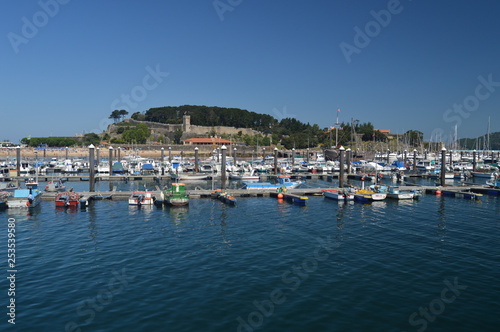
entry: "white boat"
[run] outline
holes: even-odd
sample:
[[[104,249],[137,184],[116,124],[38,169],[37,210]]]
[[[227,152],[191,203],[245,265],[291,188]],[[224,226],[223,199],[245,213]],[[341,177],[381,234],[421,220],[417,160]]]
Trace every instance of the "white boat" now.
[[[406,199],[412,199],[415,197],[415,193],[410,191],[401,191],[399,186],[390,186],[388,189],[387,194],[387,198],[395,199],[399,200]]]
[[[419,160],[416,165],[416,169],[420,171],[425,172],[433,170],[435,168],[435,164],[434,161],[426,160]]]
[[[57,180],[53,181],[49,181],[44,190],[48,192],[55,192],[64,191],[66,188],[60,180]]]
[[[260,177],[258,174],[256,174],[255,170],[250,171],[252,172],[236,173],[230,173],[229,175],[229,179],[233,180],[248,181],[258,181]]]
[[[130,196],[128,201],[130,206],[131,205],[135,205],[139,206],[144,205],[153,205],[155,200],[155,197],[152,192],[146,191],[134,191],[131,196]]]
[[[324,197],[336,200],[354,200],[354,194],[348,190],[344,190],[340,191],[341,190],[328,189],[324,189],[323,192]]]
[[[172,180],[179,181],[199,180],[204,180],[208,179],[209,175],[210,174],[202,174],[196,173],[192,174],[188,173],[179,173],[177,174],[173,173],[171,174]]]

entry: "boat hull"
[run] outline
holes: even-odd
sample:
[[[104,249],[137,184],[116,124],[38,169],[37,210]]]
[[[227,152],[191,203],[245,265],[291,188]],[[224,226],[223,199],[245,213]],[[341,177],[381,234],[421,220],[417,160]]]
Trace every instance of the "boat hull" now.
[[[335,200],[354,200],[354,195],[351,193],[345,193],[335,190],[323,190],[323,193],[324,197]]]

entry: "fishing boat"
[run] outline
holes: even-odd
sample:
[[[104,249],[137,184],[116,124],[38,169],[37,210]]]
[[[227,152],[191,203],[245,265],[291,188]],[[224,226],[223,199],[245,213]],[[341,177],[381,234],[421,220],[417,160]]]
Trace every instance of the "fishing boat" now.
[[[340,190],[328,189],[324,189],[322,190],[324,197],[336,200],[354,200],[354,193],[349,190]]]
[[[257,182],[253,183],[249,182],[244,182],[243,189],[252,190],[277,189],[283,187],[290,189],[295,188],[306,182],[304,181],[291,181],[290,176],[279,175],[278,178],[278,182],[273,184],[268,182]]]
[[[359,189],[361,190],[357,190],[354,194],[354,197],[355,201],[364,202],[378,201],[383,200],[387,197],[387,193],[381,192],[376,192],[371,190],[363,189]]]
[[[35,186],[30,187],[32,188],[26,189],[15,189],[13,197],[9,197],[8,204],[8,208],[32,208],[38,206],[41,201],[42,192]]]
[[[139,206],[144,205],[153,205],[155,200],[155,197],[152,192],[148,191],[134,191],[128,200],[129,205],[135,205]]]
[[[162,193],[165,203],[175,206],[184,206],[189,204],[189,199],[190,199],[189,195],[185,192],[185,183],[172,183],[172,186],[169,188],[164,190]]]
[[[78,193],[70,192],[60,192],[62,193],[58,193],[55,199],[55,203],[56,207],[78,207],[80,201],[80,197]]]
[[[399,188],[401,187],[395,186],[389,186],[387,192],[387,198],[395,199],[399,200],[408,199],[414,199],[415,197],[415,192],[411,191],[404,191]]]
[[[66,188],[60,180],[55,180],[53,181],[49,181],[45,187],[44,190],[47,192],[55,192],[64,191]]]

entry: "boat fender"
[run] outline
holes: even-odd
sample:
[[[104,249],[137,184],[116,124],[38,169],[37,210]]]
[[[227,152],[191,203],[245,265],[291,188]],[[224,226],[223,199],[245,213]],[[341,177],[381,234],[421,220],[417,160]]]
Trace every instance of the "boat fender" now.
[[[28,202],[27,200],[26,205],[28,207],[31,205],[29,200]]]
[[[280,192],[277,196],[278,199],[283,199],[283,194],[281,193]]]

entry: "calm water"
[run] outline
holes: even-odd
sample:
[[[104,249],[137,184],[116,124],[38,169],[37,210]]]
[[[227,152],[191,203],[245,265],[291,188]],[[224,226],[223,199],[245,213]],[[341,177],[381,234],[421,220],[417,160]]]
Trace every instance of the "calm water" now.
[[[0,246],[2,254],[0,278],[2,312],[0,330],[13,329],[7,322],[7,218],[16,218],[16,331],[165,331],[495,331],[499,331],[500,257],[500,202],[498,198],[485,196],[479,201],[424,195],[420,201],[340,204],[320,197],[310,197],[307,207],[300,207],[271,198],[239,198],[235,208],[207,199],[194,199],[188,208],[130,208],[125,201],[98,201],[86,210],[56,210],[51,202],[45,202],[32,213],[8,211],[0,212]],[[120,184],[125,189],[144,186],[138,183]]]

